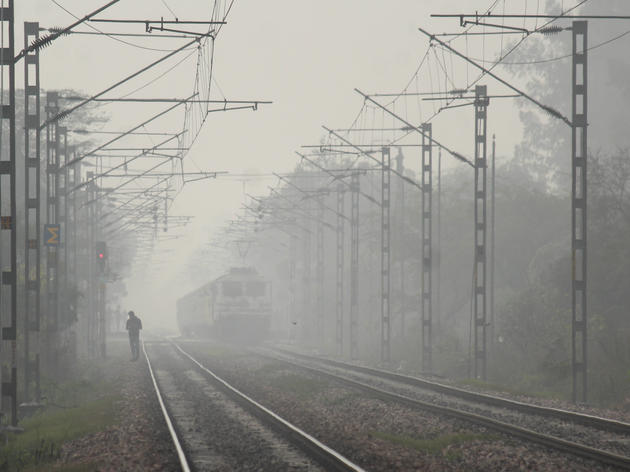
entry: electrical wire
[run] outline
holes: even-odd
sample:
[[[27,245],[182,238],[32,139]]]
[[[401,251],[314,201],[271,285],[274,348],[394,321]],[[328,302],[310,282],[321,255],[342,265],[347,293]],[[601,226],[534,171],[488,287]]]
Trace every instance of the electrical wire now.
[[[169,49],[153,48],[136,44],[113,36],[111,34],[107,33],[88,23],[85,23],[85,25],[97,32],[113,40],[129,46],[145,50],[161,52],[170,52],[176,49]],[[53,3],[67,13],[76,19],[80,18],[63,6],[56,0],[49,0]]]
[[[565,59],[572,57],[572,54],[568,54],[564,55],[546,59],[527,61],[519,61],[501,62],[502,65],[529,65],[536,64],[549,63]],[[587,51],[591,51],[599,48],[609,44],[618,40],[630,34],[630,29],[620,34],[591,47],[587,48]],[[492,61],[484,61],[478,58],[470,58],[479,62],[494,62]]]
[[[167,3],[165,0],[161,0],[162,4],[166,7],[176,20],[178,17],[175,13]]]
[[[525,36],[513,46],[509,50],[506,54],[501,56],[498,60],[492,62],[492,66],[487,69],[491,71],[496,67],[503,64],[503,60],[515,51],[518,46],[530,36]],[[580,2],[552,19],[550,19],[537,29],[540,30],[559,19],[563,16],[578,8],[590,0],[581,0]],[[466,88],[468,89],[480,81],[485,76],[485,72],[481,72],[471,83],[467,79],[467,84]],[[402,140],[415,131],[416,130],[410,130],[388,145],[394,145]],[[430,122],[442,112],[443,108],[432,114],[427,120],[423,120],[423,122]],[[630,33],[629,31],[619,36],[624,36]],[[450,103],[447,99],[447,104],[452,103],[452,100]],[[598,47],[604,45],[604,44],[595,46]],[[467,53],[466,57],[470,57]]]

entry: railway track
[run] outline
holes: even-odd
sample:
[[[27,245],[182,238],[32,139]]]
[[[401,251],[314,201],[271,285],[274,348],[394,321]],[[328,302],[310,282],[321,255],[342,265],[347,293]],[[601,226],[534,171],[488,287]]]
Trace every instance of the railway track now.
[[[570,411],[544,407],[464,390],[442,384],[391,372],[303,354],[277,348],[270,350],[256,350],[257,354],[280,361],[359,390],[383,400],[397,402],[412,408],[420,409],[462,420],[521,439],[622,469],[630,470],[630,424]],[[577,436],[581,441],[574,441]]]
[[[614,433],[618,433],[630,436],[630,424],[607,418],[599,417],[572,411],[546,407],[517,401],[496,396],[466,390],[416,377],[401,374],[381,369],[372,368],[330,359],[306,355],[284,349],[274,348],[273,350],[286,355],[339,368],[373,376],[411,386],[418,387],[465,400],[496,407],[507,408],[525,413],[550,417]]]
[[[179,457],[182,470],[280,470],[363,471],[360,467],[238,390],[222,379],[173,341],[142,344],[162,411]]]

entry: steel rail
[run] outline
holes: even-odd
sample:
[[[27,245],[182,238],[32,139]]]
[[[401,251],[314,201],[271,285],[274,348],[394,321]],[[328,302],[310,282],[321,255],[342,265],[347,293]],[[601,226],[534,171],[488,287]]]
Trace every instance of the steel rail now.
[[[540,406],[467,390],[416,377],[379,369],[351,364],[335,360],[315,357],[283,349],[276,348],[274,349],[284,354],[336,367],[395,381],[407,385],[426,389],[460,398],[464,400],[477,402],[492,406],[515,410],[526,413],[556,418],[561,420],[595,428],[610,432],[630,435],[630,424],[614,420],[572,411]]]
[[[419,409],[465,421],[491,429],[502,433],[584,458],[625,469],[630,471],[630,457],[624,456],[556,437],[473,413],[415,399],[381,389],[370,385],[285,359],[258,352],[259,356],[273,359],[296,367],[360,390],[384,401],[393,401],[415,409]]]
[[[240,391],[218,376],[193,357],[176,343],[171,340],[172,344],[183,356],[187,358],[216,383],[226,394],[261,420],[274,428],[283,432],[285,436],[309,455],[328,471],[348,471],[363,472],[364,470],[339,453],[289,422]]]
[[[148,368],[160,407],[177,453],[179,462],[183,472],[190,472],[191,470],[189,464],[174,427],[167,410],[158,386],[153,370],[152,366],[145,348],[145,344],[143,340],[142,345],[143,352],[147,362]]]

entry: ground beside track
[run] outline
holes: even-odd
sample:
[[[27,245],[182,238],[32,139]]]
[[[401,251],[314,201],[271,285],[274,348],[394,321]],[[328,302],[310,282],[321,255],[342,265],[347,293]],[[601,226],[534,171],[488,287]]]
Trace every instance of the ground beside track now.
[[[35,441],[24,441],[20,438],[9,446],[19,446],[12,451],[13,461],[0,470],[39,472],[56,470],[73,472],[92,471],[157,471],[171,472],[179,470],[177,457],[159,407],[144,357],[131,363],[128,341],[124,335],[108,341],[108,355],[106,361],[92,361],[81,363],[69,377],[49,392],[49,397],[55,399],[56,406],[50,405],[47,409],[31,419],[27,419],[22,422],[27,431],[20,436],[30,435]]]

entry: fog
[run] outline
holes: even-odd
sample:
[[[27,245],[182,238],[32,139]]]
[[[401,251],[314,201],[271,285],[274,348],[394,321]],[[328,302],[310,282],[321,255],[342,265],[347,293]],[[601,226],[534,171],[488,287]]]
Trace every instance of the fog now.
[[[491,193],[487,194],[487,271],[494,264],[493,307],[487,306],[488,379],[535,391],[571,393],[571,129],[557,115],[571,118],[571,32],[437,37],[509,83],[507,87],[418,31],[462,33],[458,18],[431,18],[431,13],[481,12],[497,2],[448,0],[382,2],[371,0],[301,2],[277,1],[235,1],[225,23],[198,53],[194,46],[108,93],[106,97],[183,98],[191,96],[225,103],[184,106],[138,129],[142,132],[185,133],[167,145],[159,146],[162,136],[132,135],[109,146],[129,155],[100,158],[88,155],[112,137],[106,134],[68,133],[72,156],[82,156],[81,182],[151,147],[172,147],[170,162],[159,170],[174,174],[170,179],[99,178],[94,182],[103,192],[117,188],[101,200],[101,213],[113,212],[98,234],[108,245],[106,310],[111,320],[133,309],[153,333],[179,335],[176,301],[227,273],[231,267],[252,267],[272,285],[269,337],[333,355],[338,348],[336,255],[337,187],[350,181],[349,169],[367,169],[360,177],[358,273],[358,358],[395,367],[423,368],[421,312],[421,133],[402,129],[431,121],[433,138],[444,147],[433,145],[432,228],[432,372],[455,378],[473,378],[472,335],[474,231],[473,169],[455,155],[474,160],[474,85],[486,85],[489,98],[486,139],[488,162],[495,142],[496,171],[496,218],[490,221]],[[616,403],[627,397],[630,355],[623,345],[630,331],[627,319],[627,261],[628,95],[627,21],[592,21],[589,25],[588,93],[589,323],[595,402]],[[59,91],[62,96],[93,96],[190,40],[75,34],[60,37],[40,53],[41,92]],[[390,353],[382,357],[381,208],[368,200],[381,201],[381,169],[372,159],[324,130],[322,124],[381,160],[381,146],[391,146],[392,168],[399,153],[404,156],[403,176],[391,174]],[[64,126],[124,132],[168,108],[172,103],[93,102],[65,118]],[[180,20],[212,17],[211,2],[122,1],[98,15],[102,18],[169,19],[175,13]],[[16,4],[16,24],[37,19],[43,28],[63,27],[100,6],[102,1],[66,0],[58,2],[38,0]],[[344,220],[343,356],[350,356],[350,222]],[[587,2],[573,13],[630,15],[626,1]],[[88,25],[110,32],[145,33],[145,24],[91,23],[78,26],[76,31],[93,32]],[[142,212],[126,213],[119,207],[139,208],[124,191],[143,191],[155,184],[156,198]],[[539,1],[535,12],[556,13],[578,2]],[[317,222],[323,230],[322,285],[317,285]],[[145,172],[155,163],[139,158],[123,169],[127,175]],[[219,111],[232,100],[247,101],[256,108]],[[532,2],[517,0],[505,8],[533,13]],[[522,19],[521,28],[531,31],[542,26],[544,19]],[[490,258],[490,222],[495,226],[495,259]],[[351,214],[349,186],[341,210],[346,219]],[[318,167],[345,175],[341,185]],[[468,104],[456,99],[453,90],[467,90]],[[18,97],[23,86],[23,68],[17,67]],[[86,315],[87,305],[78,300],[77,319]],[[557,112],[547,113],[520,92]],[[383,108],[364,99],[355,88],[375,99]],[[295,151],[308,155],[319,167],[299,158]],[[78,102],[60,100],[62,111]],[[215,2],[224,13],[230,2]],[[565,29],[572,23],[567,19],[556,22]],[[79,293],[86,287],[73,280]],[[23,48],[19,34],[15,50]]]

